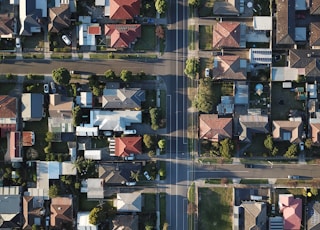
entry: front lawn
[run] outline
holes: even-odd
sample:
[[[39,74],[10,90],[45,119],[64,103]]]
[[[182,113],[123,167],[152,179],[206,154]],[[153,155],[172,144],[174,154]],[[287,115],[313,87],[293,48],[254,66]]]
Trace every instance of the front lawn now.
[[[201,0],[200,2],[200,6],[198,10],[199,17],[206,17],[213,16],[213,10],[214,2],[217,0]]]
[[[156,194],[152,193],[145,193],[143,194],[144,200],[144,205],[142,211],[145,212],[155,212],[156,210]]]
[[[91,139],[92,147],[93,148],[98,148],[98,149],[107,147],[108,145],[109,147],[109,143],[107,139],[108,138],[93,138]]]
[[[200,24],[199,29],[199,49],[204,50],[212,50],[213,28],[213,26],[201,26]]]
[[[14,89],[16,85],[15,83],[7,83],[3,84],[4,83],[0,84],[0,91],[1,95],[8,95],[10,91]]]
[[[134,45],[134,50],[138,51],[139,50],[143,51],[148,50],[155,50],[156,43],[155,26],[153,25],[142,25],[141,32],[141,36],[138,40]]]
[[[269,184],[268,179],[241,179],[240,184]]]
[[[160,205],[160,229],[162,229],[163,225],[166,221],[166,193],[160,193],[159,195],[160,203],[159,201]]]
[[[196,41],[195,36],[195,25],[189,25],[188,28],[188,49],[191,50],[195,50],[195,39]]]
[[[227,230],[232,229],[233,199],[233,188],[199,188],[198,193],[199,191],[199,203],[198,208],[199,214],[198,225],[198,229],[205,230]]]
[[[34,50],[32,49],[43,48],[44,46],[44,34],[42,33],[33,33],[31,37],[25,36],[23,37],[21,43],[22,41],[22,47],[25,49],[29,49]]]

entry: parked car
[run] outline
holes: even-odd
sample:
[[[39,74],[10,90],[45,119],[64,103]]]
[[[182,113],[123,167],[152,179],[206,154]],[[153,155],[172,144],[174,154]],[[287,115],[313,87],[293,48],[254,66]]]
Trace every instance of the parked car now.
[[[147,171],[146,171],[143,173],[147,180],[151,180],[151,178]]]
[[[210,77],[210,69],[209,68],[205,68],[205,77]]]
[[[52,93],[55,94],[56,92],[56,87],[54,82],[50,82],[50,85]]]
[[[16,41],[16,48],[20,48],[21,46],[20,39],[18,36],[15,41]]]
[[[124,129],[123,134],[129,135],[127,134],[136,134],[136,130],[134,129],[132,130],[125,130]]]
[[[300,179],[300,176],[296,175],[288,175],[288,179],[292,179],[296,180]]]
[[[300,142],[299,145],[300,151],[304,151],[304,142]]]
[[[124,160],[129,161],[133,161],[135,159],[135,155],[132,153],[128,156],[124,157]]]
[[[71,45],[71,39],[66,35],[62,35],[62,39],[66,45],[69,45],[67,46]]]
[[[110,131],[105,131],[103,132],[104,136],[112,136],[112,132]]]
[[[254,165],[252,164],[245,164],[245,168],[254,168]]]
[[[125,182],[126,186],[135,186],[136,184],[136,182],[134,181],[130,182],[126,182],[126,184]]]
[[[44,84],[44,93],[49,93],[49,84]]]

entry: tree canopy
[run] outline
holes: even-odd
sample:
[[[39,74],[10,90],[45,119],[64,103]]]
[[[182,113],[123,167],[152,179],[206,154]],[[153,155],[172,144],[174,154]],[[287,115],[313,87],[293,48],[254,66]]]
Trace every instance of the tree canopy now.
[[[132,78],[132,72],[127,70],[122,70],[120,73],[120,78],[125,82],[130,81]]]
[[[190,58],[186,60],[186,66],[184,72],[187,76],[193,79],[194,79],[199,71],[199,59],[194,58]]]
[[[158,13],[161,14],[165,13],[165,12],[167,8],[167,4],[166,0],[156,0],[155,3],[155,7]]]
[[[62,67],[61,67],[57,69],[55,69],[52,71],[52,75],[54,82],[60,85],[68,85],[70,81],[71,77],[70,73],[69,72],[66,68]]]
[[[233,155],[234,145],[234,144],[231,139],[227,138],[223,140],[220,143],[220,153],[222,157],[229,158]]]
[[[188,4],[191,6],[195,7],[199,7],[200,5],[200,0],[188,0]]]
[[[194,106],[201,112],[208,113],[212,111],[213,110],[213,106],[216,102],[216,97],[213,92],[213,84],[211,80],[205,79],[200,79],[198,88],[198,92],[197,96],[194,101]]]
[[[72,122],[74,126],[75,127],[79,125],[81,121],[82,113],[80,106],[77,106],[72,109],[72,114],[73,118]]]
[[[165,148],[166,144],[166,143],[165,139],[162,139],[158,141],[158,147],[162,150]]]
[[[116,76],[113,70],[110,69],[108,70],[104,73],[107,80],[108,79],[115,79],[116,77]]]
[[[89,223],[95,225],[96,225],[101,221],[103,221],[104,215],[103,215],[104,213],[102,207],[96,207],[92,209],[89,215]]]
[[[49,187],[49,194],[48,194],[50,198],[54,198],[58,196],[59,192],[59,188],[54,184],[53,185]]]
[[[294,158],[296,155],[298,151],[297,145],[295,144],[291,144],[288,149],[284,155],[284,157],[290,158]]]
[[[151,135],[147,134],[144,134],[143,137],[143,142],[146,148],[150,149],[154,144],[154,139]]]

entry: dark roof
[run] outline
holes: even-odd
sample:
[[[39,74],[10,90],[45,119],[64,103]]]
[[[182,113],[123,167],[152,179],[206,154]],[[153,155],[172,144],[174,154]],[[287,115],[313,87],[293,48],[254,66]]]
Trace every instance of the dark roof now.
[[[293,68],[305,68],[305,76],[319,76],[320,74],[320,62],[319,64],[320,58],[320,50],[313,49],[311,50],[291,49],[289,51],[289,59],[290,67]]]
[[[0,107],[1,109],[0,118],[16,118],[16,99],[17,98],[6,95],[0,95]]]
[[[43,108],[42,110],[43,100],[43,95],[38,93],[32,93],[31,96],[31,117],[34,118],[42,118],[43,114]]]
[[[12,17],[8,17],[8,15],[6,14],[2,14],[4,15],[0,15],[0,35],[8,35],[14,33],[13,29],[14,27],[14,18]]]
[[[104,179],[104,183],[107,185],[119,185],[124,183],[128,181],[132,181],[131,175],[131,171],[135,172],[140,171],[141,171],[141,164],[137,164],[137,163],[134,164],[130,162],[131,163],[118,163],[120,164],[107,163],[99,164],[99,178]]]
[[[216,15],[238,15],[239,13],[239,9],[238,11],[237,7],[226,1],[215,1],[214,3],[213,10],[213,14]],[[237,4],[237,2],[234,3]]]
[[[239,118],[240,126],[241,124],[242,131],[240,135],[240,139],[243,140],[251,141],[252,139],[252,134],[259,133],[269,133],[269,125],[268,116],[260,115],[241,115]]]
[[[145,91],[141,90],[142,89],[134,88],[127,89],[123,88],[125,89],[104,89],[102,99],[102,106],[103,108],[124,109],[129,109],[140,108],[141,106],[141,102],[145,101]]]
[[[320,14],[320,0],[310,0],[310,14],[315,14],[313,15],[318,14],[316,15]]]
[[[34,219],[37,218],[41,218],[40,215],[41,208],[39,206],[39,202],[35,199],[38,199],[32,196],[23,196],[23,212],[24,222],[23,229],[27,228],[31,228],[34,223]],[[37,205],[38,205],[38,207],[34,207]]]
[[[276,13],[277,20],[276,18],[277,22],[276,29],[277,27],[276,36],[276,43],[278,44],[291,45],[295,44],[295,1],[289,0],[283,0],[277,2],[277,15]]]
[[[311,22],[310,27],[310,37],[309,42],[310,46],[320,46],[320,22]]]
[[[60,7],[57,7],[49,8],[49,17],[50,23],[48,24],[48,28],[49,32],[53,32],[57,33],[61,31],[61,30],[69,27],[71,22],[70,20],[71,14],[70,10],[69,9],[69,5],[67,4],[61,4]]]

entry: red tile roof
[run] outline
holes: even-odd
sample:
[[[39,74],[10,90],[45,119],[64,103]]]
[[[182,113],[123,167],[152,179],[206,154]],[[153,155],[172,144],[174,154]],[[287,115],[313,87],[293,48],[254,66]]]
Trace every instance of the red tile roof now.
[[[9,150],[10,154],[10,158],[11,160],[15,158],[19,158],[21,157],[21,153],[20,138],[21,140],[20,132],[10,132],[10,148]]]
[[[142,138],[140,137],[118,137],[120,138],[115,138],[115,155],[120,157],[124,157],[129,155],[131,153],[137,154],[141,154],[142,152]]]
[[[95,35],[101,35],[101,27],[99,26],[89,26],[88,29],[88,34]]]
[[[23,143],[22,141],[23,146],[31,146],[33,145],[35,140],[34,141],[35,135],[34,137],[34,132],[30,131],[23,131],[22,134],[22,139]]]
[[[301,225],[302,213],[302,201],[300,198],[296,198],[291,194],[280,194],[279,197],[279,208],[281,213],[282,211],[283,215],[284,223],[284,228],[282,229],[300,229]]]
[[[106,24],[105,27],[105,35],[111,37],[111,42],[110,46],[114,48],[128,48],[132,42],[133,42],[139,37],[141,37],[141,25],[137,24]]]
[[[52,198],[50,209],[51,213],[50,224],[51,226],[60,227],[64,223],[72,223],[73,219],[73,213],[72,202],[72,198],[66,197],[55,197],[57,198]]]
[[[140,14],[140,0],[110,0],[110,19],[133,19],[135,16]]]
[[[6,137],[7,133],[11,132],[12,131],[16,131],[16,124],[0,124],[0,137],[2,138]]]
[[[240,47],[240,23],[238,22],[220,22],[216,24],[216,25],[213,32],[213,47],[214,49],[224,47],[232,47],[236,48]]]
[[[0,114],[0,118],[16,118],[16,98],[8,96],[9,95],[0,95],[0,109],[1,113]]]
[[[215,142],[219,142],[221,140],[225,138],[231,138],[232,136],[232,118],[219,118],[217,114],[201,114],[199,120],[200,118],[199,127],[200,125],[199,137],[202,139],[207,139]]]

